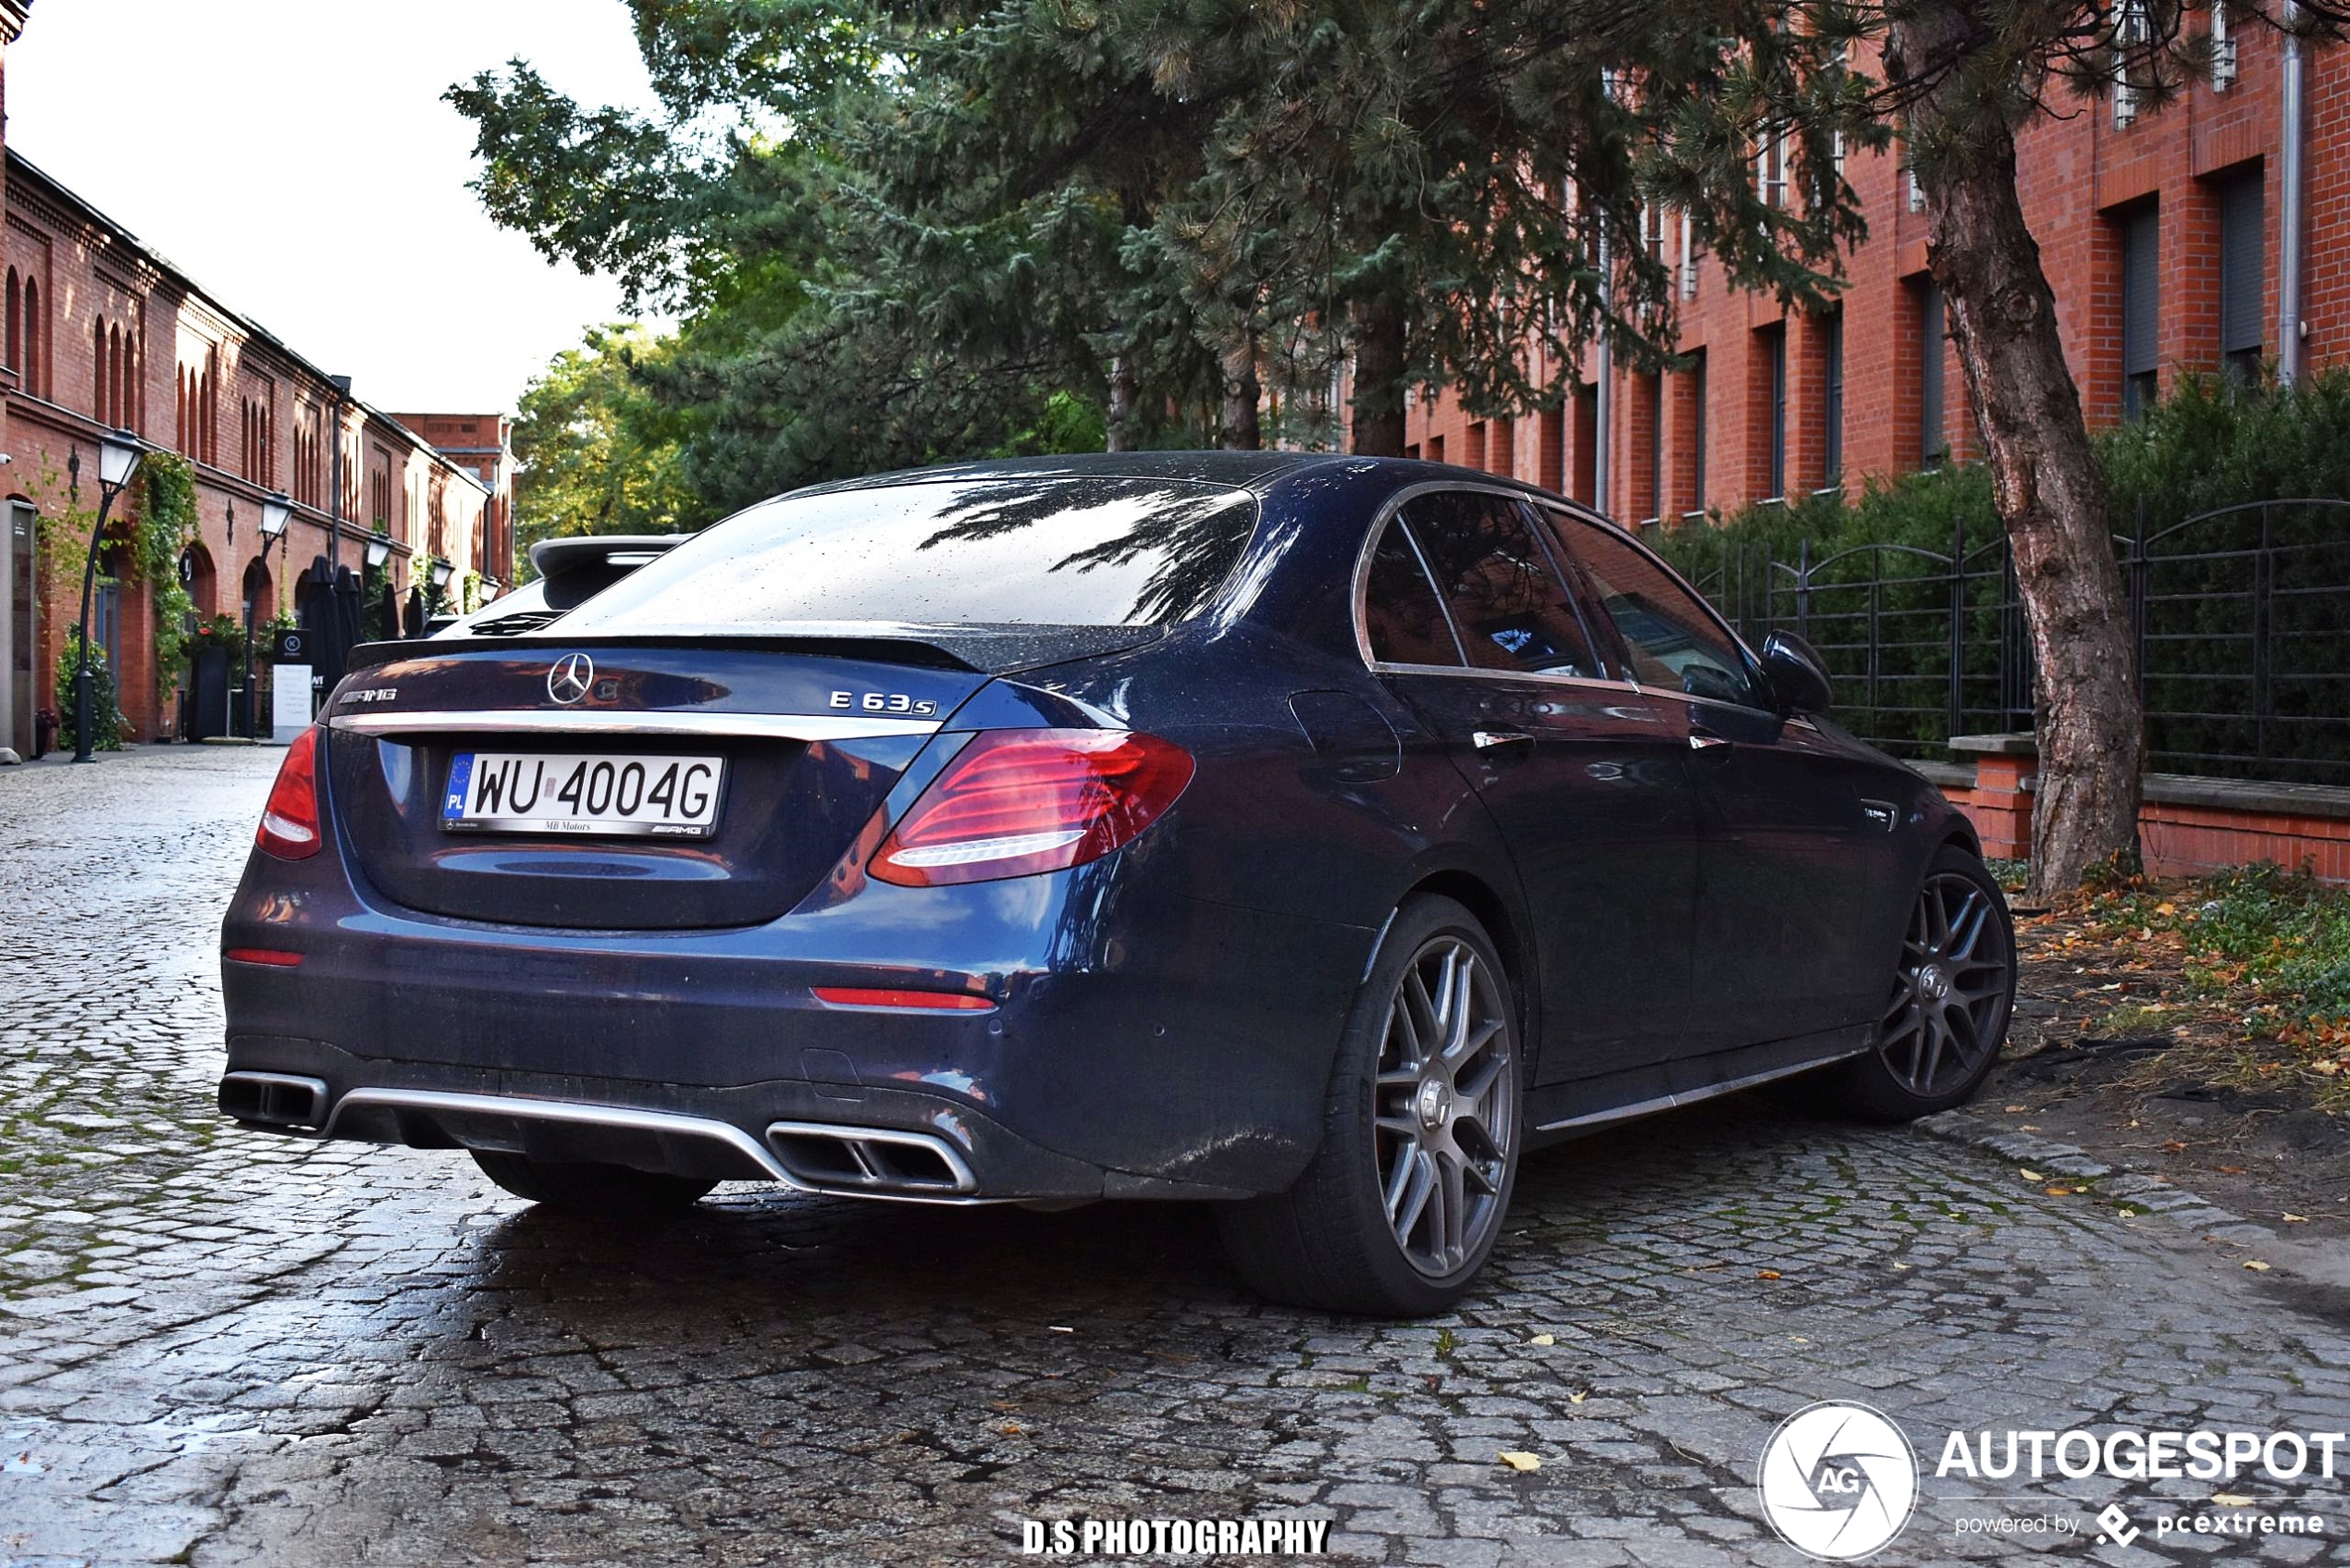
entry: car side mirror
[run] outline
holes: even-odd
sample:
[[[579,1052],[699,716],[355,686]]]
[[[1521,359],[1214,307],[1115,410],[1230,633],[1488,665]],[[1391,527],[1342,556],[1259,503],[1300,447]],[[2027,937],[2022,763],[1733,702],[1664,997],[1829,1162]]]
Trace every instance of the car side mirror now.
[[[1786,631],[1774,631],[1766,637],[1761,654],[1764,673],[1784,710],[1792,715],[1822,713],[1832,708],[1834,698],[1833,678],[1817,651],[1801,636]]]

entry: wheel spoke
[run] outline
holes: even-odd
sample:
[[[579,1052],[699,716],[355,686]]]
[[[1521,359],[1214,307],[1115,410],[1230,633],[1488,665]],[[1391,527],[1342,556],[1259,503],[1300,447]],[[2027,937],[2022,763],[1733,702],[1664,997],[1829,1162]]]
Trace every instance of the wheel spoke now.
[[[1472,1026],[1466,1021],[1467,1009],[1464,1008],[1464,1021],[1456,1030],[1453,1042],[1448,1044],[1443,1053],[1444,1059],[1457,1073],[1460,1067],[1486,1047],[1503,1029],[1503,1020],[1492,1018]]]
[[[1437,1187],[1433,1160],[1425,1149],[1414,1146],[1401,1165],[1405,1179],[1403,1190],[1390,1211],[1393,1216],[1395,1235],[1407,1246]]]
[[[1437,1161],[1441,1179],[1440,1217],[1441,1249],[1439,1255],[1447,1272],[1458,1266],[1466,1253],[1467,1198],[1465,1188],[1463,1161],[1456,1155],[1439,1155]]]
[[[1911,1079],[1911,1088],[1922,1093],[1930,1093],[1942,1059],[1948,1032],[1946,1025],[1938,1019],[1929,1020],[1926,1033],[1929,1048],[1923,1063]]]
[[[1990,919],[1990,907],[1978,889],[1971,889],[1952,922],[1953,933],[1948,956],[1954,960],[1970,959]]]
[[[1487,1096],[1500,1080],[1509,1066],[1506,1058],[1490,1056],[1477,1068],[1474,1078],[1456,1080],[1456,1093],[1464,1105],[1481,1107]]]
[[[1406,1066],[1416,1066],[1426,1058],[1425,1042],[1434,1033],[1437,1027],[1435,1009],[1421,976],[1416,968],[1406,973],[1401,995],[1391,1016],[1402,1028]]]

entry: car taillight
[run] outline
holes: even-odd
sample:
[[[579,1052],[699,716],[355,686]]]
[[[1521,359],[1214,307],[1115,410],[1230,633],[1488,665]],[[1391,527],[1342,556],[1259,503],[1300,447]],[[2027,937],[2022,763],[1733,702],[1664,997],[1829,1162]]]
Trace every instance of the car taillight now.
[[[984,733],[970,742],[897,824],[868,867],[872,877],[914,887],[984,881],[1064,869],[1094,860],[1132,840],[1175,803],[1194,775],[1194,759],[1182,748],[1150,735],[1122,731],[1035,730]]]
[[[315,780],[316,726],[313,726],[297,736],[289,746],[265,809],[255,839],[260,849],[277,858],[291,860],[310,858],[322,846]]]

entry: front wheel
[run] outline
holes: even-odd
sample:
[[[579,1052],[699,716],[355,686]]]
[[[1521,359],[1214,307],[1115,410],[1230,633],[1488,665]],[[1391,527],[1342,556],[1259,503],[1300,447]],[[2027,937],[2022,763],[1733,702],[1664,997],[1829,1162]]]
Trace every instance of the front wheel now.
[[[1461,1298],[1490,1253],[1511,1199],[1521,1137],[1520,1064],[1512,986],[1488,935],[1466,908],[1448,899],[1424,896],[1398,910],[1343,1030],[1327,1100],[1321,1147],[1298,1181],[1285,1192],[1223,1206],[1218,1216],[1225,1245],[1238,1271],[1261,1295],[1303,1307],[1378,1315],[1420,1315],[1443,1311]]]
[[[714,1180],[649,1172],[612,1164],[538,1162],[521,1154],[496,1151],[473,1150],[475,1163],[497,1186],[520,1198],[567,1211],[646,1214],[680,1210],[692,1204],[714,1188]]]
[[[1907,920],[1899,960],[1881,1019],[1876,1049],[1840,1068],[1840,1097],[1849,1110],[1874,1120],[1903,1121],[1963,1104],[1974,1094],[1988,1075],[2007,1035],[2016,982],[2015,941],[2004,894],[1978,858],[1955,846],[1947,846],[1933,859]]]

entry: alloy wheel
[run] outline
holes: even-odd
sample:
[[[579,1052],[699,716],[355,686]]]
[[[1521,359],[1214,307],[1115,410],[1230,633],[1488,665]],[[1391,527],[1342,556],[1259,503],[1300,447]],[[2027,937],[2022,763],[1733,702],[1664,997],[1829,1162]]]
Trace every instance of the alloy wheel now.
[[[1937,872],[1929,877],[1912,910],[1905,935],[1900,968],[1880,1025],[1880,1053],[1892,1075],[1913,1094],[1929,1099],[1964,1082],[2000,1043],[2001,1015],[2010,997],[2013,957],[2005,925],[1994,909],[1992,895],[1971,878],[1952,872]]]
[[[1376,1084],[1374,1149],[1388,1222],[1405,1258],[1423,1275],[1438,1278],[1456,1272],[1477,1254],[1500,1221],[1517,1122],[1517,1078],[1503,988],[1475,950],[1456,938],[1440,935],[1424,945],[1406,967],[1390,1006]]]

